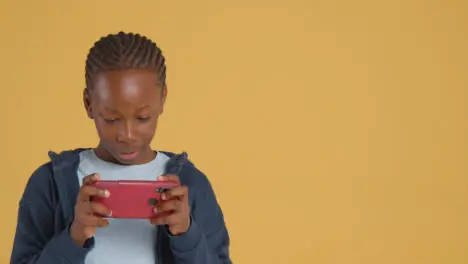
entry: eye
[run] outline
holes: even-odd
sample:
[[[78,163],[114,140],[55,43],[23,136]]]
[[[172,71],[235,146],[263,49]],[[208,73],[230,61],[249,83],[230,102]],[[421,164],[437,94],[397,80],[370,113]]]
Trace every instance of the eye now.
[[[103,118],[106,123],[113,123],[119,120],[116,118]]]
[[[145,117],[138,117],[137,119],[143,122],[147,121],[151,118],[147,116],[143,116]]]

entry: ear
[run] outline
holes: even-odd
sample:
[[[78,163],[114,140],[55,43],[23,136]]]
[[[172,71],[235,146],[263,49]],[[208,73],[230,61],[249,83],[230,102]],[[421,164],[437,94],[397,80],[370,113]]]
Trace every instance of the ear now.
[[[89,93],[89,89],[87,88],[85,88],[83,92],[83,101],[85,109],[89,118],[92,119],[93,119],[91,105],[91,101]]]
[[[166,101],[168,89],[167,90],[167,85],[165,85],[160,89],[162,89],[161,93],[160,106],[160,114],[159,112],[160,116],[164,111],[164,106]]]

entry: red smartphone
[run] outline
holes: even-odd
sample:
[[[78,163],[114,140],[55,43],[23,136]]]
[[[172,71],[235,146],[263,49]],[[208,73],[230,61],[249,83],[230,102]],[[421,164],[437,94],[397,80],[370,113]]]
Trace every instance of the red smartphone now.
[[[171,189],[179,186],[179,183],[171,181],[143,181],[121,180],[112,181],[101,180],[92,184],[98,188],[108,190],[110,193],[109,197],[92,197],[92,201],[98,203],[102,204],[111,210],[113,214],[108,218],[121,218],[144,219],[148,219],[165,214],[169,214],[172,212],[167,212],[155,213],[153,210],[156,205],[165,202],[160,199],[161,194],[168,189]]]

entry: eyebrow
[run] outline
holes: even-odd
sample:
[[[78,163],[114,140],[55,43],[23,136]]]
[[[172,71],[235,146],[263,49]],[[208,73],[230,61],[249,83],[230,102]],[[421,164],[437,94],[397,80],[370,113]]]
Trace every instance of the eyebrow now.
[[[150,105],[146,104],[138,108],[138,110],[142,110],[150,107]]]
[[[149,104],[145,104],[145,105],[138,107],[137,110],[140,111],[151,107],[150,106]],[[112,112],[117,113],[118,111],[107,106],[106,106],[103,108],[107,111],[108,111]]]
[[[116,110],[106,106],[104,108],[105,111],[108,111],[116,113],[118,112]]]

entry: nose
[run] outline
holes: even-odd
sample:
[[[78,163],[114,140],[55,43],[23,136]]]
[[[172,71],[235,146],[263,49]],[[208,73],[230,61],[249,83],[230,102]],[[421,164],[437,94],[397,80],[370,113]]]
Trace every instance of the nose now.
[[[133,125],[129,122],[128,121],[126,122],[122,122],[118,129],[117,137],[117,141],[119,142],[128,143],[133,142],[135,139],[135,133]]]

